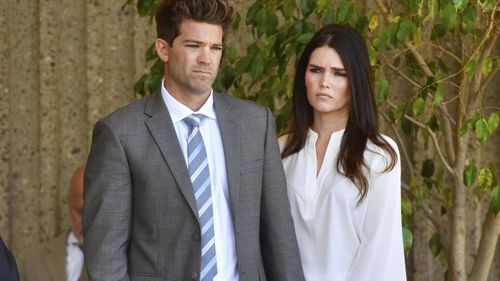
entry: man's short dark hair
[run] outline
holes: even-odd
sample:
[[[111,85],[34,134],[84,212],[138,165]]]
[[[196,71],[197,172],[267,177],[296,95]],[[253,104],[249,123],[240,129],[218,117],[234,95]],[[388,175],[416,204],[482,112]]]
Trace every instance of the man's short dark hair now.
[[[230,6],[227,0],[166,0],[158,8],[155,15],[157,30],[157,37],[166,40],[172,46],[174,39],[178,36],[181,23],[185,20],[191,20],[196,22],[200,22],[219,25],[225,30],[229,27],[233,19],[234,13],[234,8]]]

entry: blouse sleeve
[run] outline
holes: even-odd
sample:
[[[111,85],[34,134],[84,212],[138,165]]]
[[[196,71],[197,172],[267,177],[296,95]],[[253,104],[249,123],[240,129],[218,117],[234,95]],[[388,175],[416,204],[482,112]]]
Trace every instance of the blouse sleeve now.
[[[365,198],[367,206],[366,215],[363,231],[360,238],[361,242],[358,254],[350,272],[350,281],[366,281],[370,280],[393,281],[407,280],[406,279],[402,232],[401,209],[401,169],[399,155],[396,144],[389,138],[389,142],[396,151],[398,156],[397,162],[394,168],[390,172],[381,173],[386,163],[381,157],[375,157],[383,161],[373,161],[378,163],[372,171],[372,179],[369,186],[367,197]]]

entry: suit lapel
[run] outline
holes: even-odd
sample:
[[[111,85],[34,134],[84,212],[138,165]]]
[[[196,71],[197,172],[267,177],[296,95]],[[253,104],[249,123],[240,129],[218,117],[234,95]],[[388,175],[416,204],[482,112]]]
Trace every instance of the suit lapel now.
[[[197,218],[198,214],[192,184],[190,180],[184,158],[177,137],[176,132],[169,114],[159,90],[155,94],[146,100],[145,110],[145,114],[151,117],[145,121],[147,127],[160,150],[164,159],[166,162],[187,202]]]
[[[66,233],[61,235],[49,243],[44,247],[47,252],[47,257],[44,261],[45,264],[52,277],[53,280],[66,280],[66,241],[69,233]]]
[[[241,137],[240,128],[240,115],[232,109],[232,105],[224,94],[214,93],[214,105],[223,145],[224,154],[226,165],[226,170],[231,208],[233,219],[233,223],[236,223],[239,190],[240,176],[240,135]]]

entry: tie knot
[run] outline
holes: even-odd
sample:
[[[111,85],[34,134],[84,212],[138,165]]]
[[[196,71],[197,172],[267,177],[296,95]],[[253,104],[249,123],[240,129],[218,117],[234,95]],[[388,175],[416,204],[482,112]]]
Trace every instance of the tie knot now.
[[[200,123],[204,116],[200,114],[191,114],[183,119],[184,122],[192,129],[195,127],[199,127]]]

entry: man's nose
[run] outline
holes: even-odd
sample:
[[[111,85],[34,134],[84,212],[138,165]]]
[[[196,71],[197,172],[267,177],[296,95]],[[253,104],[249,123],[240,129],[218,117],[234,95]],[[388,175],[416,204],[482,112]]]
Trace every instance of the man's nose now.
[[[199,63],[206,64],[210,64],[212,63],[212,59],[210,51],[211,51],[209,47],[208,46],[206,47],[200,48],[200,52],[198,58]]]

